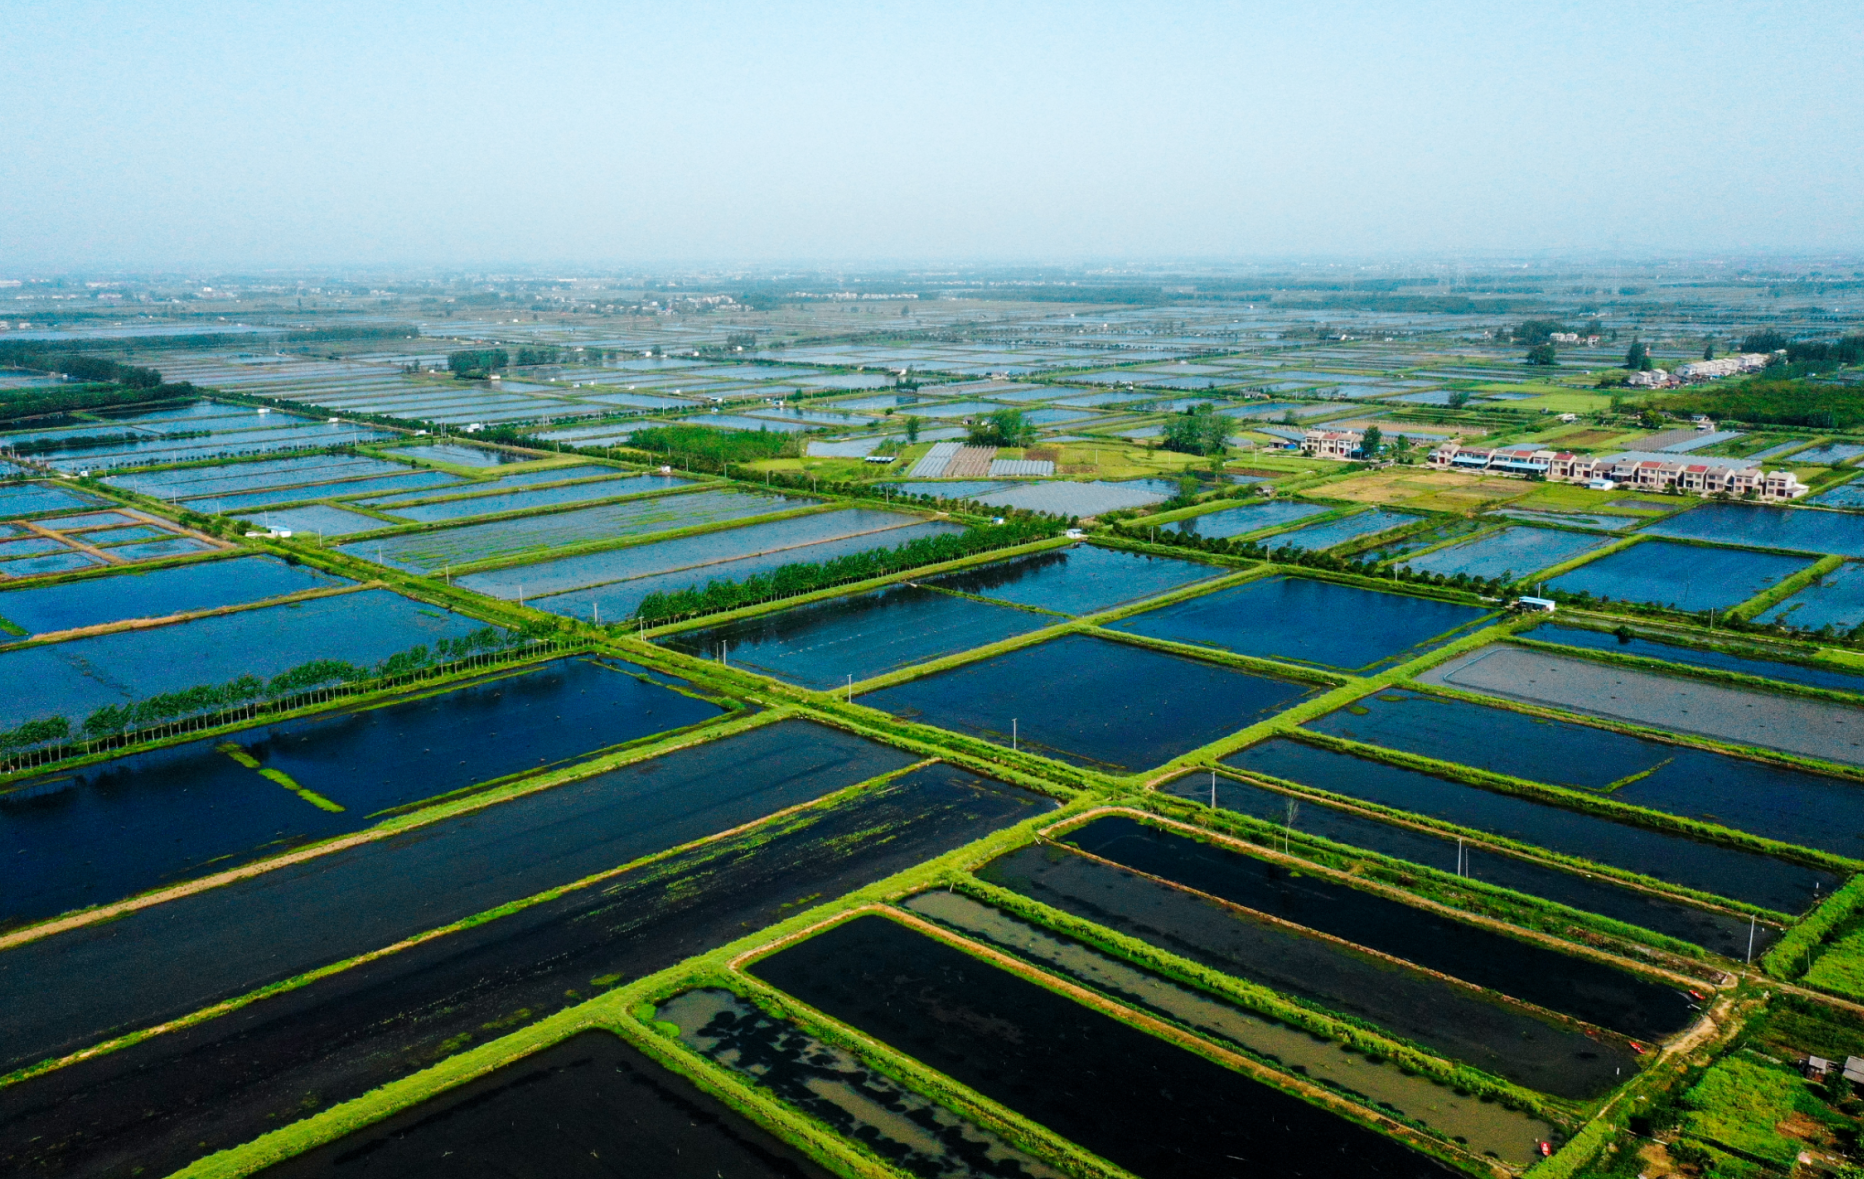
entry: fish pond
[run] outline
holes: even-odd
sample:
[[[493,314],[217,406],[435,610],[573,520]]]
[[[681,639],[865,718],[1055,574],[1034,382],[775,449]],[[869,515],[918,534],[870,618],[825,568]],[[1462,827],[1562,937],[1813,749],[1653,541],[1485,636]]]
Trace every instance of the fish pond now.
[[[1028,554],[1005,561],[972,567],[931,579],[927,584],[961,592],[1069,615],[1085,615],[1154,596],[1189,585],[1227,575],[1229,570],[1184,560],[1130,552],[1079,543],[1070,547]]]
[[[1856,858],[1864,858],[1864,785],[1775,764],[1642,738],[1572,722],[1550,720],[1509,709],[1389,688],[1306,724],[1314,731],[1507,775],[1592,792],[1599,796]]]
[[[905,901],[908,910],[1006,950],[1020,957],[1244,1050],[1253,1056],[1385,1112],[1410,1118],[1477,1152],[1523,1166],[1539,1158],[1535,1143],[1552,1138],[1554,1127],[1526,1113],[1456,1092],[1440,1081],[1400,1069],[1395,1063],[1363,1055],[1172,981],[958,893],[933,890]]]
[[[1724,503],[1706,503],[1652,525],[1644,530],[1654,535],[1850,557],[1864,557],[1864,520],[1852,513],[1811,509]]]
[[[915,756],[807,721],[771,724],[545,789],[133,912],[112,921],[71,929],[13,947],[0,957],[0,996],[7,1006],[9,1035],[0,1047],[7,1067],[77,1049],[114,1030],[152,1023],[357,955],[674,847],[752,822],[914,762]],[[114,981],[134,976],[138,986],[125,988]]]
[[[1033,631],[1062,620],[1057,617],[973,600],[912,585],[894,585],[874,592],[819,602],[658,640],[673,649],[755,670],[810,688],[827,689],[844,684],[850,675],[859,680]]]
[[[270,557],[255,556],[179,565],[153,570],[127,570],[108,576],[0,592],[0,623],[10,623],[31,636],[139,618],[150,618],[244,604],[320,588],[352,584],[346,580]]]
[[[1056,806],[1055,802],[940,763],[904,773],[828,805],[800,808],[746,831],[681,851],[600,883],[340,971],[223,1020],[215,1018],[0,1089],[0,1171],[55,1165],[67,1173],[172,1173],[198,1157],[247,1141],[276,1126],[279,1094],[288,1092],[294,1113],[304,1117],[406,1075],[408,1060],[432,1061],[476,1046],[530,1020],[543,1019],[624,979],[637,979],[792,915],[800,907],[859,888]],[[703,789],[703,779],[682,778],[675,789]]]
[[[1431,1051],[1542,1092],[1575,1099],[1606,1092],[1634,1071],[1637,1058],[1629,1049],[1556,1018],[1347,945],[1228,906],[1171,878],[1151,878],[1117,861],[1076,854],[1066,846],[1030,847],[1003,855],[977,871],[980,879],[1233,976],[1271,988],[1311,1009],[1362,1020]]]
[[[1486,579],[1512,581],[1577,557],[1609,541],[1587,534],[1529,527],[1507,527],[1478,538],[1402,561],[1414,571],[1449,576],[1459,574]]]
[[[679,1027],[681,1041],[704,1056],[743,1075],[792,1106],[801,1109],[913,1175],[929,1177],[1027,1177],[1031,1179],[1064,1179],[1064,1174],[876,1070],[851,1053],[817,1039],[787,1021],[767,1015],[743,998],[723,990],[696,990],[678,996],[657,1008],[656,1019]]]
[[[1550,588],[1569,593],[1590,593],[1595,597],[1672,606],[1685,611],[1729,608],[1753,597],[1813,563],[1808,558],[1654,540],[1641,542],[1594,560],[1562,574],[1547,584]]]
[[[0,731],[27,721],[62,716],[78,727],[95,709],[205,685],[217,685],[245,675],[268,678],[316,659],[335,659],[365,666],[438,639],[462,637],[485,627],[478,620],[404,597],[385,589],[369,589],[197,618],[158,627],[113,632],[0,652],[0,684],[32,686],[32,691],[0,693]]]
[[[1821,575],[1806,587],[1759,615],[1758,621],[1765,623],[1780,623],[1806,630],[1819,630],[1827,626],[1849,631],[1864,622],[1864,566],[1856,562],[1848,562],[1832,572]]]
[[[1112,510],[1147,506],[1162,502],[1175,494],[1176,486],[1164,480],[1152,479],[1124,482],[1090,482],[1052,481],[1024,484],[999,492],[979,494],[973,498],[985,505],[1051,513],[1059,516],[1088,518]]]
[[[1326,506],[1290,500],[1279,500],[1254,505],[1227,508],[1178,520],[1173,524],[1178,532],[1210,538],[1225,538],[1253,533],[1332,511]]]
[[[690,1179],[828,1179],[833,1174],[683,1078],[667,1070],[608,1031],[587,1031],[362,1130],[259,1172],[270,1179],[322,1176],[446,1177],[495,1175],[515,1179],[602,1179],[621,1174]]]
[[[99,498],[48,483],[8,483],[0,487],[0,518],[13,518],[54,511],[70,511],[95,506],[102,502]]]
[[[1305,551],[1321,551],[1417,522],[1421,517],[1378,508],[1368,511],[1278,534],[1264,542],[1272,548],[1288,546]]]
[[[1130,773],[1161,763],[1276,713],[1313,690],[1308,685],[1246,672],[1088,635],[1065,636],[861,695],[858,701],[910,721],[929,724],[1114,773]]]
[[[1198,1178],[1259,1172],[1299,1177],[1344,1174],[1438,1177],[1456,1174],[1449,1167],[1364,1127],[1163,1040],[887,917],[864,914],[754,963],[752,973],[866,1035],[879,1039],[1138,1176]]]
[[[1469,847],[1459,838],[1307,800],[1225,777],[1217,779],[1213,793],[1209,775],[1194,772],[1158,786],[1162,793],[1216,806],[1274,824],[1287,832],[1319,837],[1593,912],[1690,942],[1740,961],[1747,956],[1750,927],[1748,918],[1682,903],[1603,877],[1533,861],[1483,847]],[[1335,793],[1354,794],[1334,784],[1359,759],[1276,737],[1226,759],[1225,763],[1287,780],[1321,784]],[[1777,926],[1755,927],[1753,953],[1761,953],[1781,935]]]
[[[378,510],[412,521],[429,523],[596,500],[613,499],[679,485],[686,481],[650,476],[618,476],[550,487],[477,495],[410,506],[374,503]]]
[[[1738,655],[1712,649],[1683,646],[1628,631],[1624,634],[1548,623],[1520,634],[1524,638],[1593,650],[1612,651],[1679,664],[1735,672],[1788,683],[1853,692],[1864,693],[1864,674],[1851,674],[1784,660]]]
[[[1109,624],[1109,628],[1143,636],[1224,649],[1243,654],[1364,672],[1409,659],[1448,641],[1493,615],[1490,610],[1432,599],[1376,591],[1301,577],[1269,577],[1175,603]]]
[[[18,874],[0,902],[0,924],[34,919],[135,894],[283,850],[294,844],[371,826],[383,811],[582,757],[602,749],[718,717],[721,708],[657,683],[624,664],[572,659],[381,707],[314,716],[117,759],[14,783],[0,797],[0,840]],[[339,809],[317,806],[298,791],[306,791]],[[263,773],[284,774],[289,787]]]

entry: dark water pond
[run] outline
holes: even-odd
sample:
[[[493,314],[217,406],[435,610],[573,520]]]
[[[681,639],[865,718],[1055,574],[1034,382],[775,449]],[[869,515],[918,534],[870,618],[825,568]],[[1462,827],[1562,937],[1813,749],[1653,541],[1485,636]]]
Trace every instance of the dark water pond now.
[[[631,673],[629,666],[575,658],[423,698],[372,709],[306,718],[249,730],[233,740],[236,750],[337,804],[343,812],[324,811],[237,761],[221,748],[226,738],[213,738],[30,780],[0,799],[0,848],[10,861],[10,884],[0,899],[0,925],[114,900],[279,851],[290,845],[371,826],[378,812],[518,773],[573,760],[601,749],[716,717],[720,708]]]
[[[149,618],[247,603],[326,586],[349,584],[346,580],[269,557],[257,556],[182,565],[147,571],[131,570],[112,576],[0,593],[0,617],[34,635],[136,618]]]
[[[1635,737],[1570,722],[1548,720],[1505,709],[1389,689],[1308,723],[1315,731],[1455,762],[1520,778],[1609,793],[1613,799],[1852,857],[1864,857],[1864,785],[1779,766]]]
[[[952,729],[1005,745],[1012,741],[1012,720],[1019,747],[1073,763],[1127,773],[1158,764],[1278,712],[1310,691],[1307,686],[1085,635],[1067,636],[860,696],[859,701],[906,719]]]
[[[981,878],[1231,975],[1267,986],[1308,1005],[1367,1021],[1404,1040],[1540,1091],[1577,1099],[1606,1092],[1634,1071],[1637,1057],[1616,1043],[1594,1038],[1554,1019],[1349,947],[1225,908],[1184,889],[1053,846],[1025,848],[995,860],[978,873]]]
[[[1810,909],[1842,881],[1838,875],[1767,856],[1695,840],[1506,793],[1484,790],[1428,774],[1277,738],[1251,747],[1224,759],[1225,764],[1438,819],[1791,914]]]
[[[681,1040],[710,1059],[745,1074],[790,1105],[798,1107],[911,1174],[929,1179],[972,1176],[1012,1179],[1063,1179],[1063,1174],[869,1066],[849,1052],[816,1039],[790,1023],[768,1016],[749,1002],[725,990],[697,990],[679,996],[659,1006],[656,1018],[681,1028]]]
[[[1485,849],[1459,847],[1459,840],[1305,801],[1296,803],[1291,816],[1289,795],[1220,777],[1216,783],[1216,806],[1302,832],[1452,873],[1457,872],[1460,856],[1464,876],[1603,915],[1688,941],[1739,960],[1749,952],[1749,920],[1667,900],[1604,878],[1540,864]],[[1297,772],[1312,773],[1316,768],[1302,755],[1313,748],[1278,737],[1251,748],[1253,768],[1293,781],[1296,775],[1267,767],[1283,763]],[[1202,773],[1183,776],[1158,787],[1162,792],[1208,804],[1211,798],[1211,777]],[[1753,952],[1760,954],[1781,935],[1775,926],[1760,925],[1754,929]],[[1329,751],[1313,750],[1331,760],[1346,757]],[[1334,781],[1322,771],[1321,781]]]
[[[1178,520],[1174,525],[1178,532],[1214,538],[1225,538],[1255,532],[1327,512],[1326,506],[1289,500],[1280,500],[1238,507],[1234,507]]]
[[[1074,615],[1090,614],[1226,574],[1228,570],[1173,558],[1133,553],[1081,544],[965,570],[931,579],[930,584],[976,595]]]
[[[1758,505],[1707,503],[1652,525],[1646,531],[1659,535],[1864,558],[1864,520],[1851,513]]]
[[[1281,864],[1209,845],[1119,816],[1110,815],[1068,833],[1066,841],[1089,852],[1221,898],[1636,1038],[1656,1039],[1680,1029],[1689,1022],[1688,1000],[1672,988],[1589,959],[1582,959],[1317,876],[1293,872]]]
[[[662,1175],[678,1179],[753,1179],[757,1177],[828,1179],[829,1172],[607,1031],[589,1031],[328,1145],[259,1173],[277,1179],[299,1176],[537,1177],[541,1179]]]
[[[1546,583],[1549,587],[1571,593],[1588,592],[1599,598],[1667,605],[1686,611],[1732,608],[1814,563],[1807,558],[1651,540],[1589,562]]]
[[[1111,624],[1110,628],[1174,641],[1213,646],[1244,654],[1363,671],[1408,659],[1444,642],[1492,613],[1479,608],[1302,578],[1278,577],[1259,580],[1166,606]]]
[[[1363,1104],[1412,1118],[1480,1153],[1524,1166],[1540,1158],[1536,1145],[1553,1137],[1553,1127],[1532,1115],[1471,1094],[1457,1094],[1440,1080],[1401,1069],[1396,1063],[1346,1050],[1346,1046],[1244,1009],[1201,990],[1185,986],[950,890],[931,890],[904,901],[905,908],[1090,986],[1242,1049],[1279,1068],[1335,1089]]]
[[[1864,675],[1849,674],[1790,662],[1738,656],[1714,650],[1693,648],[1636,635],[1623,640],[1611,632],[1555,625],[1543,625],[1525,633],[1524,637],[1590,649],[1612,651],[1688,665],[1736,672],[1790,683],[1864,693]]]
[[[1148,1179],[1264,1173],[1286,1176],[1446,1176],[1455,1171],[1380,1135],[1150,1035],[883,917],[864,915],[755,963],[753,973],[868,1035],[881,1039],[1103,1157]]]
[[[912,755],[809,722],[788,720],[688,748],[133,913],[116,921],[76,929],[15,947],[0,958],[0,1051],[34,1059],[92,1042],[109,1029],[155,1021],[484,911],[508,901],[757,819],[912,762]],[[131,976],[139,981],[132,989],[115,982]]]
[[[1057,617],[972,600],[911,585],[896,585],[865,594],[814,603],[777,613],[670,636],[659,641],[665,646],[704,658],[720,659],[811,688],[825,689],[844,684],[851,673],[856,681],[1032,631],[1062,621]]]
[[[617,982],[635,979],[731,941],[821,900],[837,897],[1056,806],[1046,799],[940,764],[907,773],[830,807],[799,810],[745,833],[691,849],[605,883],[363,964],[240,1011],[0,1090],[0,1173],[27,1170],[66,1174],[168,1174],[198,1158],[275,1128],[280,1108],[300,1117],[352,1098],[437,1060],[584,1000]]]

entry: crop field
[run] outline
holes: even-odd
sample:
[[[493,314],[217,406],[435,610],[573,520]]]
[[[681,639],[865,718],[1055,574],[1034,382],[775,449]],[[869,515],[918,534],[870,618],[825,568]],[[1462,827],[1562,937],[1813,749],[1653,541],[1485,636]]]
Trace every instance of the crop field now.
[[[1864,1163],[1856,1103],[1794,1070],[1805,1054],[1864,1056],[1864,932],[1864,726],[1857,523],[1840,493],[1786,508],[1314,458],[1282,445],[1310,424],[1477,445],[1626,446],[1652,433],[1573,372],[1533,381],[1480,317],[1285,304],[1092,306],[921,300],[601,317],[455,308],[439,336],[138,346],[134,360],[199,388],[150,402],[25,414],[0,432],[0,902],[0,1173],[96,1176],[564,1174],[1127,1177],[1258,1173],[1611,1179],[1779,1176]],[[1847,463],[1851,433],[1736,426],[1714,451],[1816,446]],[[1207,408],[1261,444],[1190,453],[1174,421]],[[450,376],[445,355],[476,340],[524,353],[492,379]],[[960,478],[924,456],[936,441],[976,445]],[[998,449],[978,419],[1019,410],[1022,431]],[[1556,423],[1541,406],[1576,399],[1599,421]],[[1553,615],[1509,609],[1543,582]]]

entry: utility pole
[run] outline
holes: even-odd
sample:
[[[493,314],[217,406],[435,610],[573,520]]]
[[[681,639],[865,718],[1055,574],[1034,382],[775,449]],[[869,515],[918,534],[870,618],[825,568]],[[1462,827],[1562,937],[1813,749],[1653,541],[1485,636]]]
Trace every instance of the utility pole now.
[[[1211,800],[1210,805],[1213,811],[1217,808],[1217,775],[1213,768],[1211,772]]]
[[[1017,718],[1013,718],[1012,723],[1012,748],[1015,752],[1018,747],[1018,723]]]

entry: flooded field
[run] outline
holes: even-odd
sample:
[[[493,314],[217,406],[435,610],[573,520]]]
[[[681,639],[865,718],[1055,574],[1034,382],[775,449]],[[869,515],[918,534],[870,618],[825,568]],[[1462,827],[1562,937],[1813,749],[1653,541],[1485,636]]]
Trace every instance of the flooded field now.
[[[451,520],[596,500],[614,499],[663,489],[686,482],[654,476],[629,476],[613,471],[614,477],[595,479],[560,486],[477,495],[412,506],[371,504],[380,510],[407,520],[425,523]]]
[[[1323,505],[1284,500],[1221,510],[1180,519],[1173,525],[1179,532],[1214,538],[1223,538],[1245,535],[1331,511]]]
[[[1491,615],[1484,609],[1406,595],[1385,593],[1300,577],[1270,577],[1173,604],[1110,624],[1110,628],[1140,635],[1231,650],[1237,653],[1367,672],[1423,653]]]
[[[1693,733],[1733,742],[1855,765],[1864,765],[1864,730],[1860,732],[1855,711],[1846,704],[1679,678],[1518,647],[1497,644],[1457,657],[1418,676],[1419,682],[1444,684],[1472,692],[1569,709],[1579,713],[1616,718],[1681,733]]]
[[[1321,551],[1418,521],[1418,516],[1376,508],[1369,511],[1322,523],[1311,525],[1276,535],[1267,542],[1272,549],[1286,545],[1305,551]]]
[[[796,719],[782,722],[593,776],[133,913],[120,919],[39,939],[0,954],[0,996],[8,1013],[5,1064],[16,1065],[83,1046],[116,1029],[152,1023],[332,961],[340,960],[642,856],[743,824],[910,763],[912,755]],[[128,971],[139,977],[136,989],[113,985]]]
[[[1069,845],[1247,908],[1274,916],[1632,1037],[1652,1040],[1681,1029],[1689,1021],[1688,1004],[1672,987],[1587,959],[1574,958],[1539,944],[1517,940],[1492,929],[1425,910],[1324,877],[1291,870],[1281,864],[1201,842],[1123,817],[1100,818],[1062,837]]]
[[[1786,661],[1736,655],[1710,649],[1687,647],[1634,633],[1624,638],[1612,632],[1572,626],[1544,625],[1522,633],[1523,637],[1595,650],[1613,651],[1687,665],[1730,671],[1790,683],[1864,693],[1864,674],[1852,674]]]
[[[703,658],[719,659],[811,688],[826,689],[842,685],[851,674],[856,681],[1045,627],[1061,620],[1053,616],[986,603],[911,585],[897,585],[865,594],[813,603],[780,612],[659,639],[664,646]]]
[[[1054,802],[939,764],[905,774],[832,807],[800,810],[748,833],[702,846],[605,883],[350,969],[241,1011],[0,1090],[0,1171],[31,1165],[65,1167],[64,1173],[120,1173],[141,1167],[158,1175],[275,1127],[280,1107],[307,1113],[339,1102],[599,993],[607,986],[657,971],[796,912],[799,905],[843,894],[1055,806]]]
[[[1580,1099],[1608,1091],[1635,1070],[1636,1055],[1554,1019],[1370,954],[1232,910],[1167,881],[1157,880],[1056,847],[1029,847],[997,859],[977,873],[982,879],[1234,976],[1272,988],[1308,1006],[1368,1021],[1400,1038],[1535,1090]]]
[[[138,618],[149,618],[243,604],[315,589],[351,584],[348,580],[263,555],[174,566],[153,570],[127,570],[116,575],[0,592],[0,620],[36,635]]]
[[[1729,608],[1749,599],[1812,564],[1811,559],[1747,551],[1678,544],[1664,541],[1644,541],[1571,570],[1548,583],[1551,588],[1570,593],[1588,592],[1597,597],[1670,606],[1685,611]]]
[[[947,890],[919,894],[903,904],[907,909],[951,927],[1211,1037],[1228,1042],[1261,1059],[1385,1111],[1409,1117],[1479,1153],[1524,1166],[1540,1157],[1534,1145],[1553,1136],[1553,1127],[1531,1115],[1455,1092],[1440,1081],[1406,1072],[1390,1061],[1379,1061],[1243,1009],[1016,918],[1000,910]]]
[[[442,638],[458,638],[483,628],[478,620],[404,597],[385,589],[367,590],[195,619],[155,628],[114,632],[0,653],[0,682],[35,685],[32,694],[0,695],[0,730],[29,720],[65,716],[76,729],[95,709],[203,685],[220,684],[246,674],[267,678],[315,659],[339,659],[364,666]]]
[[[1341,1174],[1440,1176],[1455,1174],[1447,1166],[1261,1082],[1218,1065],[884,917],[863,915],[755,963],[753,973],[830,1015],[925,1062],[1079,1145],[1141,1176],[1225,1176],[1256,1171],[1292,1176]]]
[[[1864,565],[1850,562],[1829,573],[1820,576],[1810,585],[1759,615],[1759,622],[1782,623],[1805,630],[1818,630],[1827,626],[1849,631],[1864,622]]]
[[[271,1179],[318,1176],[428,1176],[497,1175],[520,1179],[568,1179],[619,1174],[663,1175],[673,1179],[708,1179],[770,1176],[785,1179],[828,1179],[831,1173],[607,1031],[588,1031],[342,1139],[260,1172]]]
[[[297,844],[373,825],[385,810],[568,761],[626,742],[718,717],[721,708],[630,673],[627,666],[576,658],[417,699],[365,710],[328,713],[127,757],[22,781],[0,796],[0,837],[13,849],[16,883],[0,897],[0,926],[111,901],[281,851]],[[266,770],[285,775],[293,789],[261,776]],[[298,790],[309,791],[336,809],[312,805]]]
[[[1280,710],[1311,690],[1303,685],[1084,635],[1067,636],[859,696],[859,702],[906,719],[943,727],[1082,765],[1125,774],[1166,761]]]
[[[1079,543],[1066,548],[1025,555],[1005,561],[970,568],[931,579],[928,584],[962,592],[1076,616],[1090,614],[1228,574],[1231,570],[1190,561],[1123,551]]]
[[[1609,542],[1588,534],[1530,527],[1508,527],[1472,540],[1399,562],[1418,572],[1452,576],[1459,573],[1474,577],[1511,581],[1564,562]]]
[[[1626,735],[1571,722],[1550,721],[1505,709],[1399,690],[1386,690],[1306,724],[1316,731],[1534,781],[1599,792],[1613,798],[1849,856],[1864,855],[1864,825],[1858,818],[1864,795],[1858,784],[1775,765]]]
[[[685,993],[659,1006],[655,1018],[680,1027],[680,1040],[707,1057],[744,1074],[792,1106],[798,1107],[915,1176],[993,1176],[1062,1179],[1065,1173],[1047,1165],[861,1062],[860,1058],[767,1015],[747,1001],[725,990],[700,990]]]
[[[1864,557],[1864,519],[1846,512],[1743,504],[1706,503],[1652,525],[1647,531],[1657,535],[1739,544],[1801,552]]]
[[[1286,831],[1316,836],[1600,914],[1693,943],[1741,961],[1749,951],[1749,919],[1666,899],[1603,877],[1530,861],[1489,849],[1468,847],[1455,838],[1289,796],[1266,788],[1222,778],[1216,782],[1214,805],[1275,824]],[[1365,764],[1359,759],[1276,737],[1226,759],[1226,764],[1287,780],[1323,787],[1335,793],[1357,794],[1340,782]],[[1164,794],[1208,804],[1214,798],[1209,775],[1194,772],[1157,787]],[[1779,928],[1762,925],[1753,930],[1753,953],[1760,954],[1780,936]]]

